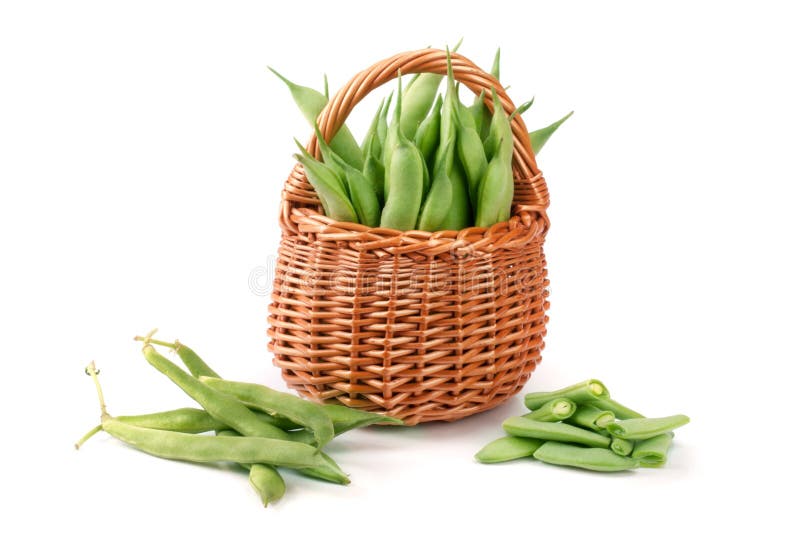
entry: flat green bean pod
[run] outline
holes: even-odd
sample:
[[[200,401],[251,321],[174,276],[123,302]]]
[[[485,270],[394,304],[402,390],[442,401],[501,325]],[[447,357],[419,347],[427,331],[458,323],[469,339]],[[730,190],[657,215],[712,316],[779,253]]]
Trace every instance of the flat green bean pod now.
[[[285,493],[285,483],[283,479],[276,469],[272,466],[264,464],[240,464],[241,467],[249,472],[249,481],[251,485],[258,494],[265,508],[270,502],[274,502],[280,499]],[[221,430],[216,434],[222,436],[231,436],[236,437],[241,435],[231,430]]]
[[[222,393],[228,395],[249,406],[253,406],[260,410],[272,415],[279,415],[296,422],[310,429],[314,435],[318,446],[322,447],[332,439],[334,435],[333,423],[321,405],[308,401],[287,393],[277,391],[262,385],[224,380],[210,377],[201,377],[201,382]]]
[[[555,398],[566,397],[579,404],[591,402],[601,398],[608,398],[609,394],[607,389],[601,381],[594,379],[590,379],[555,391],[547,392],[540,392],[530,393],[525,396],[524,402],[528,409],[535,410],[547,402]]]
[[[674,436],[674,432],[667,432],[650,438],[636,442],[631,455],[632,457],[640,462],[642,467],[661,467],[666,463],[667,457],[667,453],[671,445]]]
[[[538,448],[533,454],[534,458],[546,463],[557,465],[576,467],[596,471],[609,472],[629,470],[638,467],[639,463],[632,458],[618,455],[606,448],[585,448],[553,441],[548,441]]]
[[[321,408],[326,412],[333,422],[335,435],[339,435],[345,432],[358,428],[375,424],[404,425],[403,421],[399,419],[378,413],[363,411],[341,405],[331,404],[323,404]]]
[[[562,441],[581,444],[596,447],[608,447],[611,441],[609,437],[564,423],[558,422],[547,422],[537,421],[520,417],[510,417],[503,422],[503,429],[511,435],[521,437],[528,437],[556,441]]]
[[[690,422],[689,416],[681,414],[671,416],[658,418],[640,418],[623,420],[608,424],[606,429],[611,435],[631,440],[644,440],[673,430]]]
[[[545,442],[541,439],[510,436],[504,436],[489,443],[476,453],[475,458],[482,463],[498,463],[529,457]]]

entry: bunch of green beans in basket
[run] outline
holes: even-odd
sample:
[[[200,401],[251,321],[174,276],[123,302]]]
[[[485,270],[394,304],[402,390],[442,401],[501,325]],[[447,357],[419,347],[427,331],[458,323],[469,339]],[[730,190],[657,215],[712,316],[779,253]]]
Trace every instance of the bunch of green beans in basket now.
[[[405,231],[414,229],[427,231],[458,230],[472,226],[487,227],[509,219],[514,195],[514,182],[512,170],[513,138],[510,121],[515,114],[521,114],[531,107],[533,100],[522,104],[510,116],[506,114],[496,93],[492,89],[493,113],[484,103],[484,93],[477,95],[469,105],[459,99],[448,52],[448,73],[446,77],[433,73],[416,74],[404,86],[399,72],[397,90],[381,102],[362,142],[358,143],[347,126],[343,125],[328,144],[317,128],[316,119],[328,100],[326,94],[296,84],[272,70],[287,85],[297,105],[316,132],[322,158],[319,162],[298,141],[299,153],[294,156],[303,166],[309,182],[316,191],[326,215],[336,220]],[[538,153],[552,134],[572,113],[550,125],[529,133],[534,152]],[[499,49],[491,70],[492,75],[499,80]],[[394,105],[391,121],[389,111],[393,99]],[[444,95],[438,92],[445,80]]]
[[[76,443],[76,449],[101,430],[146,453],[163,458],[205,463],[231,462],[239,465],[249,473],[249,481],[259,495],[264,506],[281,498],[285,491],[285,482],[277,468],[292,469],[308,477],[344,485],[351,481],[334,460],[321,449],[336,436],[353,429],[374,424],[403,425],[402,421],[379,414],[357,410],[340,405],[319,404],[257,384],[224,380],[193,350],[177,341],[170,343],[153,339],[151,334],[136,339],[143,342],[142,352],[147,362],[179,387],[200,406],[139,415],[112,417],[107,410],[93,361],[85,370],[94,379],[101,408],[101,423],[93,428]],[[186,371],[158,352],[154,345],[170,347],[185,364]]]
[[[629,470],[640,467],[660,467],[664,465],[674,436],[673,430],[689,422],[689,417],[682,415],[654,418],[648,418],[612,399],[605,385],[598,380],[591,379],[556,391],[531,393],[525,396],[525,405],[531,411],[523,415],[506,419],[502,425],[507,434],[484,446],[475,456],[481,463],[498,463],[524,458],[532,458],[551,464],[608,472]]]

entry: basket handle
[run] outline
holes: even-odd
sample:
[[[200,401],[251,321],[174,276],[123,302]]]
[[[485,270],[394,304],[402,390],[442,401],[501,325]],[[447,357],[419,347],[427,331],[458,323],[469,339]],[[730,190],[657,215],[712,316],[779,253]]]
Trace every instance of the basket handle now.
[[[403,74],[428,73],[447,74],[447,54],[444,50],[429,48],[420,50],[400,53],[378,62],[357,74],[337,92],[321,112],[318,121],[320,131],[326,140],[330,140],[344,123],[355,106],[371,91],[396,78],[399,72]],[[542,216],[547,220],[545,212],[549,204],[549,195],[545,181],[536,163],[526,126],[520,114],[513,118],[511,126],[514,137],[514,152],[512,164],[514,168],[515,184],[514,200],[517,212],[530,211]],[[451,54],[451,63],[455,79],[471,90],[476,95],[485,90],[484,101],[489,109],[493,109],[491,90],[494,88],[507,114],[511,114],[516,108],[497,79],[485,72],[467,58],[458,54]],[[292,202],[300,199],[284,194],[282,215],[287,222]],[[318,159],[320,155],[316,137],[312,135],[306,148]]]

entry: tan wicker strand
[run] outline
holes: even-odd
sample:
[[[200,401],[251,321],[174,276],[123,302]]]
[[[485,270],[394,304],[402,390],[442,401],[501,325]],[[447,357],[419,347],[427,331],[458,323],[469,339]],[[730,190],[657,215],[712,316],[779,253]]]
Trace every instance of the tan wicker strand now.
[[[286,383],[306,397],[384,413],[401,418],[409,425],[429,421],[452,421],[492,408],[520,391],[540,360],[546,334],[548,285],[542,247],[549,225],[547,187],[533,155],[524,122],[516,115],[512,127],[515,137],[514,160],[515,195],[512,219],[490,227],[438,232],[400,231],[335,221],[321,213],[321,206],[300,165],[293,167],[284,187],[279,223],[282,230],[269,315],[269,347]],[[319,118],[320,132],[329,140],[358,102],[374,89],[402,74],[422,72],[446,73],[446,52],[427,49],[395,55],[357,74],[330,101]],[[507,113],[516,109],[498,82],[463,56],[452,55],[454,76],[476,94],[494,87]],[[316,139],[312,136],[307,149],[319,157]]]

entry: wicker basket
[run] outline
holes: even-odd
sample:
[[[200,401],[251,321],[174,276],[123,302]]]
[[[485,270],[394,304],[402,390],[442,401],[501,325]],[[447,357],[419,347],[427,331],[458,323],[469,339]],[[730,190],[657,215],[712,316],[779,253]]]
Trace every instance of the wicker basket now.
[[[269,317],[270,348],[286,383],[307,398],[386,413],[412,424],[430,421],[451,421],[492,408],[520,391],[540,360],[547,319],[547,273],[542,247],[549,223],[546,213],[548,194],[542,173],[538,170],[523,120],[518,114],[513,120],[515,197],[512,219],[488,228],[470,228],[457,232],[398,231],[335,221],[321,214],[321,205],[300,164],[294,167],[283,189],[280,222],[282,232]],[[336,94],[319,117],[321,134],[330,140],[357,103],[372,90],[402,74],[425,72],[446,73],[446,54],[443,50],[427,49],[395,55],[360,72]],[[459,54],[452,55],[454,77],[477,94],[494,86],[507,113],[515,108],[498,81]],[[312,137],[307,148],[319,158],[316,139]],[[491,96],[487,96],[486,105],[492,107]]]

